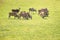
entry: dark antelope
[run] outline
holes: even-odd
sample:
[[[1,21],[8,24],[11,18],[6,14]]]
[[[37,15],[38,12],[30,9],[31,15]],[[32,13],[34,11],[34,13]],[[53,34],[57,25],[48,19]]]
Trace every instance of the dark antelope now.
[[[42,18],[47,17],[48,17],[48,9],[47,8],[43,8],[45,9],[38,10],[38,13]]]

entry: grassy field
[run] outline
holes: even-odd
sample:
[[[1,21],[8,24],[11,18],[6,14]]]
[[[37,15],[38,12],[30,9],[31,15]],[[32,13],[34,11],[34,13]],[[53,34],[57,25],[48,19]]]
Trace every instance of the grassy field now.
[[[60,4],[59,6],[60,2],[59,0],[0,0],[0,40],[60,40]],[[11,10],[11,9],[15,8],[19,8],[20,6],[22,12],[23,11],[28,11],[29,8],[32,7],[38,10],[39,9],[44,8],[48,8],[49,12],[49,17],[48,17],[44,19],[43,20],[40,16],[39,17],[37,13],[34,13],[34,16],[32,13],[32,17],[33,17],[31,21],[31,19],[27,20],[20,19],[22,20],[18,19],[14,19],[12,16],[9,20],[8,18],[8,14]]]

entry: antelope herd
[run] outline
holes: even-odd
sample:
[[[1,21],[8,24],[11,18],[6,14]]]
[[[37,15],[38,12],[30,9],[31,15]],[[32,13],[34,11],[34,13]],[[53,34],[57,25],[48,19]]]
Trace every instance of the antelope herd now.
[[[26,11],[20,11],[21,8],[18,9],[12,9],[11,12],[9,12],[9,19],[11,16],[14,16],[14,18],[17,17],[18,19],[21,19],[21,17],[23,17],[23,19],[27,19],[28,20],[29,18],[32,19],[32,15],[30,14],[30,12],[38,12],[38,15],[40,15],[42,18],[48,17],[49,14],[49,12],[47,8],[42,8],[42,9],[37,10],[33,8],[29,8],[29,12],[26,12]],[[20,13],[19,12],[20,12]],[[19,14],[18,14],[19,13]]]

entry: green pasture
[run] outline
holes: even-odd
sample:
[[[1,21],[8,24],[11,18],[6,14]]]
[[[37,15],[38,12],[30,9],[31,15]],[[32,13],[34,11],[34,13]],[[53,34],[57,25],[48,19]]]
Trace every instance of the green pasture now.
[[[0,40],[60,40],[60,0],[0,0]],[[34,11],[34,15],[32,11],[31,13],[32,17],[32,21],[31,19],[27,20],[25,20],[22,18],[21,20],[16,18],[15,20],[14,17],[11,17],[9,20],[8,17],[9,12],[11,12],[11,9],[21,8],[21,11],[25,11],[28,12],[28,9],[32,7],[35,8],[37,10],[43,8],[48,8],[49,12],[49,16],[44,19],[41,18],[41,16],[39,16],[37,12],[35,13]]]

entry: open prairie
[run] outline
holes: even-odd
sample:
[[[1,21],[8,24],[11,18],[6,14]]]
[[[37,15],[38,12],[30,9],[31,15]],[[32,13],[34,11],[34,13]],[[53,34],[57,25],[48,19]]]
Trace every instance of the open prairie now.
[[[0,40],[60,40],[60,0],[0,0]],[[49,12],[49,16],[44,19],[41,18],[41,16],[39,16],[37,12],[31,12],[32,17],[32,21],[31,19],[27,20],[25,20],[22,18],[21,20],[16,18],[15,20],[14,17],[11,17],[9,20],[8,17],[9,12],[11,12],[11,9],[20,8],[21,8],[21,11],[27,11],[28,13],[28,9],[32,7],[35,8],[37,10],[43,8],[48,8]]]

